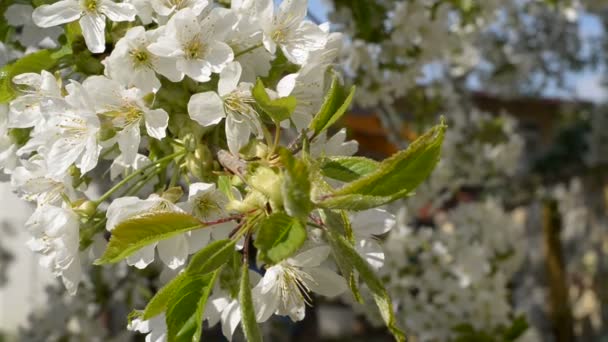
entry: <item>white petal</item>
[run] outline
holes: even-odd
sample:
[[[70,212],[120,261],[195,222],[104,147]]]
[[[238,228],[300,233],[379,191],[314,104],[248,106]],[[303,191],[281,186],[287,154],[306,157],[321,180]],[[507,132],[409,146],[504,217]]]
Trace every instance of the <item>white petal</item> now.
[[[255,2],[255,11],[258,17],[260,24],[265,31],[269,31],[272,29],[272,25],[274,20],[274,2],[271,0],[259,0]]]
[[[166,111],[162,109],[155,109],[151,110],[144,111],[146,130],[148,135],[159,140],[164,138],[166,135],[166,130],[168,123],[169,119],[168,115]]]
[[[327,246],[318,246],[320,247],[315,247],[303,252],[296,255],[288,260],[289,263],[295,266],[302,267],[314,267],[319,266],[322,262],[326,260],[330,252],[330,248]]]
[[[88,138],[85,149],[81,157],[81,160],[75,165],[81,170],[82,174],[84,174],[90,171],[97,165],[99,156],[102,148],[98,143],[96,135],[92,135]]]
[[[221,71],[218,86],[218,92],[221,97],[230,93],[236,89],[240,79],[242,71],[241,65],[237,62],[231,62]]]
[[[99,11],[106,15],[110,20],[118,22],[123,21],[134,21],[137,12],[135,8],[132,4],[128,3],[116,3],[110,0],[105,0],[100,3],[99,7]]]
[[[232,221],[228,222],[222,223],[221,224],[213,225],[210,229],[210,231],[214,240],[216,240],[227,239],[232,231],[236,228],[237,224],[236,222]]]
[[[176,37],[179,42],[184,43],[189,42],[194,39],[197,38],[201,31],[198,18],[191,9],[186,8],[177,12],[170,20],[167,24],[168,35],[174,33]]]
[[[210,65],[212,70],[217,73],[221,72],[226,65],[234,59],[234,54],[230,46],[222,42],[215,41],[209,44],[207,54],[205,55],[205,59]]]
[[[305,17],[307,12],[308,0],[283,0],[279,7],[279,11],[278,18],[280,22],[293,21],[297,22],[302,21]]]
[[[209,299],[206,305],[205,309],[204,314],[209,326],[212,327],[218,323],[221,318],[221,314],[230,303],[229,298],[222,293],[222,296],[214,298],[216,295],[215,293]]]
[[[154,69],[160,74],[168,78],[172,82],[178,82],[182,80],[185,75],[177,69],[175,60],[170,58],[160,57],[154,61]]]
[[[221,317],[222,325],[222,332],[226,338],[230,341],[232,341],[232,337],[241,320],[241,316],[240,307],[238,301],[234,300],[226,307],[222,313]]]
[[[272,39],[270,35],[266,33],[264,33],[263,40],[263,44],[267,51],[272,54],[274,55],[276,53],[277,45]]]
[[[243,117],[240,121],[236,120],[235,115],[228,115],[226,119],[225,129],[226,133],[227,142],[229,149],[234,155],[238,155],[240,149],[248,143],[251,133],[250,127]]]
[[[279,96],[280,97],[285,97],[291,95],[291,94],[294,89],[296,85],[297,78],[299,74],[295,73],[294,74],[290,74],[282,78],[277,85],[276,89]]]
[[[132,166],[134,163],[138,152],[141,139],[139,125],[138,123],[134,123],[124,128],[122,131],[117,133],[117,142],[120,150],[122,154],[123,160],[126,165]]]
[[[36,25],[43,27],[50,27],[59,25],[77,20],[80,18],[82,11],[77,0],[63,0],[50,5],[43,5],[37,8],[33,11],[32,18]]]
[[[62,272],[62,279],[63,283],[67,290],[70,295],[75,295],[77,291],[80,281],[82,273],[82,270],[79,258],[75,258],[77,259],[73,260],[69,267]]]
[[[190,236],[188,238],[188,242],[189,254],[195,253],[204,248],[208,243],[210,239],[210,229],[197,229],[199,230],[194,230],[190,232]]]
[[[148,48],[149,51],[158,56],[165,57],[175,57],[184,55],[180,42],[175,39],[175,37],[167,36],[161,36],[156,42],[149,45]],[[172,62],[175,63],[174,59]]]
[[[129,70],[133,73],[131,76],[132,81],[124,85],[128,87],[132,87],[134,86],[141,89],[144,93],[148,93],[152,92],[156,93],[161,87],[161,83],[156,74],[154,70],[149,68],[140,68],[136,70]]]
[[[92,53],[101,53],[105,51],[105,19],[103,16],[96,13],[91,13],[83,16],[80,20],[80,24],[85,41],[88,48]]]
[[[19,85],[24,85],[29,87],[33,89],[37,89],[41,88],[42,82],[42,76],[36,73],[23,73],[13,77],[12,82]]]
[[[68,169],[78,158],[85,148],[84,144],[73,144],[71,140],[66,138],[61,138],[55,142],[48,153],[46,160],[48,161],[47,168],[51,177],[58,179],[62,179]]]
[[[305,278],[303,280],[310,289],[314,292],[330,298],[341,294],[347,290],[347,285],[343,277],[331,270],[323,267],[317,267],[313,268],[308,268],[303,271],[307,272],[311,276],[314,281],[311,281]]]
[[[224,105],[222,100],[216,92],[206,92],[193,95],[190,99],[188,105],[188,112],[191,118],[204,127],[217,124],[225,117],[224,109]]]
[[[175,269],[185,264],[188,254],[188,243],[184,235],[179,235],[172,238],[165,240],[160,241],[157,246],[158,253],[161,260],[171,269]]]
[[[209,81],[212,71],[209,62],[202,60],[194,60],[178,59],[176,65],[178,70],[182,72],[194,80],[204,83]]]
[[[143,269],[147,267],[151,263],[154,261],[155,243],[144,247],[126,258],[127,264],[131,266],[134,266],[139,269]]]
[[[372,235],[379,235],[387,232],[395,225],[395,216],[383,209],[372,209],[353,213],[351,216],[352,227],[355,234],[362,237],[368,237]]]
[[[190,185],[189,191],[189,195],[188,200],[191,201],[200,196],[204,194],[215,190],[215,184],[211,183],[208,183],[198,182]]]
[[[380,269],[384,264],[385,259],[384,252],[381,245],[377,242],[372,239],[361,239],[356,242],[356,249],[359,254],[364,257],[367,262],[376,270]]]
[[[280,294],[273,291],[262,293],[260,284],[252,289],[252,296],[254,307],[256,314],[256,318],[257,322],[261,323],[267,321],[273,314],[277,309],[279,305],[281,298]]]
[[[82,86],[90,97],[93,102],[97,112],[104,112],[114,110],[114,108],[122,106],[122,94],[121,94],[123,87],[116,81],[103,76],[90,76],[82,84]]]

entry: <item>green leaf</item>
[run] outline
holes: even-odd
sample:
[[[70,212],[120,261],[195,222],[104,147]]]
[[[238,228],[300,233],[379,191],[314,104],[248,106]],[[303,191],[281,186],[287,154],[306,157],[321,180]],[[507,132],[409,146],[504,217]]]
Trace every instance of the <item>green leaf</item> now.
[[[429,176],[439,160],[446,126],[441,123],[412,143],[406,150],[399,152],[380,163],[375,171],[355,180],[334,192],[321,198],[318,204],[322,207],[338,209],[361,210],[376,207],[410,195],[415,188]]]
[[[207,300],[211,292],[219,271],[201,276],[186,276],[180,284],[174,291],[170,299],[166,313],[167,335],[168,342],[182,342],[199,341],[202,333],[203,314]]]
[[[337,76],[334,76],[330,89],[326,96],[323,104],[321,108],[310,123],[309,127],[314,133],[316,135],[326,130],[335,123],[345,114],[351,103],[355,93],[355,86],[352,87],[347,95],[345,90],[339,81]]]
[[[358,287],[357,279],[351,261],[342,254],[336,251],[339,251],[339,247],[334,239],[328,238],[328,241],[332,249],[332,254],[342,274],[347,281],[355,300],[360,303],[364,303]],[[333,234],[347,237],[352,247],[354,244],[354,236],[352,236],[352,228],[347,215],[343,212],[339,214],[328,210],[320,210],[325,224],[331,232]]]
[[[406,337],[403,331],[397,327],[391,300],[381,281],[370,266],[358,253],[345,237],[334,232],[330,231],[327,235],[334,254],[340,256],[335,260],[341,260],[342,262],[350,264],[349,266],[356,270],[363,281],[367,286],[371,292],[375,302],[385,323],[397,341],[405,341]]]
[[[215,271],[223,265],[230,261],[235,251],[235,247],[236,241],[227,239],[225,240],[220,240],[212,242],[193,256],[186,270],[190,275],[201,275]]]
[[[377,170],[379,166],[378,161],[363,157],[358,157],[339,156],[335,157],[329,157],[321,159],[321,169],[324,175],[330,178],[345,182],[351,182],[369,174]]]
[[[397,199],[405,197],[412,193],[408,190],[403,191],[392,196],[372,196],[356,194],[352,195],[329,196],[321,201],[318,205],[319,207],[331,209],[338,209],[356,211],[365,210],[378,207],[394,201]]]
[[[143,319],[147,320],[160,314],[165,311],[166,311],[169,301],[177,289],[182,286],[184,279],[186,279],[186,272],[182,272],[174,278],[157,292],[154,296],[148,303],[143,313]]]
[[[17,60],[13,63],[5,66],[0,70],[0,103],[5,103],[9,102],[16,97],[17,91],[13,86],[12,79],[16,76],[25,73],[38,73],[44,70],[51,70],[57,65],[57,59],[52,58],[53,51],[49,50],[41,50],[34,53],[29,54]]]
[[[261,79],[258,78],[257,82],[252,91],[253,97],[258,105],[274,122],[278,123],[289,118],[290,118],[296,107],[297,101],[294,96],[290,96],[274,99],[270,99],[269,95],[267,94],[265,86]]]
[[[294,158],[292,153],[285,149],[281,151],[281,158],[286,170],[281,190],[282,192],[284,208],[289,215],[295,217],[302,219],[306,219],[313,208],[313,206],[310,195],[311,191],[310,173],[307,164],[302,160]]]
[[[268,262],[277,263],[295,253],[302,245],[305,241],[307,236],[305,227],[299,219],[291,217],[284,213],[280,212],[275,212],[260,224],[256,238],[254,243],[256,247]]]
[[[241,313],[241,321],[246,340],[250,342],[261,342],[262,339],[256,319],[253,303],[249,278],[249,273],[248,264],[246,261],[242,266],[241,278],[239,292],[239,301]]]
[[[192,215],[174,212],[162,212],[139,216],[125,221],[116,226],[112,231],[112,235],[106,250],[100,259],[96,260],[94,264],[98,265],[110,263],[115,263],[125,258],[134,253],[138,250],[148,245],[174,236],[185,232],[204,227],[203,223]]]
[[[504,341],[515,341],[524,334],[529,327],[529,325],[524,314],[514,319],[510,327],[505,331],[504,336]]]

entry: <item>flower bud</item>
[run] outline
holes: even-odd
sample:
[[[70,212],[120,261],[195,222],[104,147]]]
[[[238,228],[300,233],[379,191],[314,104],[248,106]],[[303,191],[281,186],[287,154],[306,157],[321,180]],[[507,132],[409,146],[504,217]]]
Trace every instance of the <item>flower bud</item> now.
[[[174,203],[178,202],[183,195],[184,194],[183,190],[180,186],[176,186],[170,188],[162,193],[161,196],[162,198]]]
[[[97,211],[97,205],[95,202],[88,200],[82,200],[75,203],[74,202],[75,207],[74,212],[75,212],[82,217],[86,218],[91,217],[95,215]]]

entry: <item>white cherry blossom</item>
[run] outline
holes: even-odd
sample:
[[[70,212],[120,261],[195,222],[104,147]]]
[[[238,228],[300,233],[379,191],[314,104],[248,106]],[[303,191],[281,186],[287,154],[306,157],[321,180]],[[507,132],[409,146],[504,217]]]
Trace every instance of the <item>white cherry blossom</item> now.
[[[120,22],[123,21],[132,21],[135,19],[136,11],[135,7],[128,3],[117,3],[111,0],[63,0],[49,5],[43,5],[35,9],[32,16],[35,23],[40,27],[47,28],[79,20],[79,21],[86,44],[90,51],[94,53],[101,53],[105,51],[105,35],[106,17],[112,21]]]
[[[278,46],[290,61],[300,65],[305,64],[311,52],[317,50],[321,49],[325,46],[327,39],[327,34],[320,27],[309,21],[305,20],[308,0],[284,0],[276,11],[272,0],[261,0],[258,5],[257,10],[259,17],[259,22],[264,32],[263,44],[270,53],[275,54]]]
[[[187,212],[192,214],[205,222],[211,222],[226,218],[232,214],[225,209],[229,201],[224,193],[217,189],[215,184],[209,183],[192,183],[189,188],[188,200],[183,203],[179,203],[178,206]],[[212,237],[215,240],[227,239],[231,231],[238,225],[233,221],[229,221],[213,225],[206,229],[197,230],[189,233],[195,238],[190,241],[190,253],[194,253],[205,247]]]
[[[157,249],[160,258],[170,269],[176,269],[184,265],[189,254],[197,251],[209,241],[209,235],[195,230],[144,247],[127,258],[127,264],[141,269],[145,268],[154,261],[154,250]],[[153,194],[147,199],[143,200],[136,197],[122,197],[114,200],[107,209],[106,215],[108,220],[106,226],[107,231],[111,231],[119,224],[128,219],[142,215],[161,212],[184,212],[180,207],[157,195]]]
[[[173,59],[156,56],[148,50],[148,45],[155,41],[161,33],[163,29],[150,30],[146,31],[141,25],[128,30],[123,38],[119,40],[111,54],[104,62],[106,76],[121,83],[128,88],[136,87],[145,93],[152,92],[156,92],[160,89],[161,84],[156,74],[160,74],[166,77],[173,82],[178,82],[183,76],[177,69]]]
[[[258,116],[253,106],[255,101],[251,94],[252,85],[249,83],[239,83],[242,72],[242,68],[238,62],[232,62],[220,73],[220,77],[217,93],[212,91],[193,95],[188,104],[188,110],[190,117],[204,127],[218,124],[222,119],[226,119],[225,128],[228,147],[232,153],[238,154],[239,150],[249,142],[249,138],[252,132],[259,136],[262,134]]]
[[[209,0],[149,0],[151,5],[155,12],[162,16],[169,16],[174,13],[183,9],[188,8],[192,10],[195,15],[200,15],[205,8],[209,5]]]
[[[173,59],[181,75],[180,80],[185,75],[199,82],[208,82],[213,72],[218,73],[234,58],[232,48],[222,41],[226,33],[234,24],[235,17],[227,12],[219,8],[214,9],[204,19],[199,20],[196,13],[191,8],[186,8],[173,15],[167,24],[162,34],[155,43],[151,44],[148,48],[151,52],[159,56]]]
[[[93,169],[97,164],[101,148],[98,142],[97,134],[100,128],[100,122],[94,111],[93,103],[82,85],[74,81],[65,87],[69,94],[66,98],[69,107],[66,112],[55,116],[49,119],[49,124],[53,129],[39,131],[41,139],[50,141],[50,146],[44,154],[48,170],[52,178],[63,179],[69,167],[74,163],[79,169],[83,175]]]
[[[0,104],[0,170],[4,173],[10,173],[17,165],[17,157],[16,153],[18,148],[13,142],[8,133],[8,110],[9,110],[8,106],[4,104]]]
[[[373,268],[378,269],[384,265],[385,258],[383,249],[379,242],[375,237],[389,232],[396,224],[395,216],[383,209],[372,209],[354,213],[350,215],[351,224],[355,239],[355,248],[368,262]]]
[[[145,124],[147,134],[151,137],[159,140],[165,138],[169,117],[164,109],[150,109],[145,103],[144,99],[145,93],[136,87],[127,89],[117,82],[102,76],[93,76],[84,81],[83,86],[90,93],[95,111],[110,121],[117,130],[116,139],[124,161],[128,165],[134,165],[141,140],[140,124]]]
[[[25,200],[36,202],[38,206],[49,205],[60,205],[63,200],[63,196],[70,198],[75,198],[75,191],[72,186],[72,178],[69,174],[59,180],[49,177],[46,162],[38,154],[29,160],[21,160],[21,166],[15,168],[11,178],[11,185]]]
[[[60,113],[66,110],[67,105],[61,94],[61,85],[54,75],[44,70],[40,74],[32,73],[27,73],[21,74],[13,78],[13,83],[17,85],[21,91],[22,95],[11,101],[9,115],[9,127],[25,128],[39,125],[49,117]]]
[[[79,219],[77,215],[70,210],[55,206],[46,205],[38,208],[25,224],[32,237],[27,243],[28,247],[33,251],[42,255],[40,259],[40,265],[52,271],[54,275],[61,277],[66,288],[70,294],[75,294],[81,277],[81,269],[79,253]]]
[[[306,303],[310,304],[311,299],[309,292],[314,292],[332,298],[346,291],[347,287],[345,280],[333,271],[321,265],[328,257],[330,250],[328,246],[320,246],[311,248],[268,268],[262,279],[252,291],[257,322],[264,322],[273,314],[290,317],[292,321],[299,321],[304,318]]]

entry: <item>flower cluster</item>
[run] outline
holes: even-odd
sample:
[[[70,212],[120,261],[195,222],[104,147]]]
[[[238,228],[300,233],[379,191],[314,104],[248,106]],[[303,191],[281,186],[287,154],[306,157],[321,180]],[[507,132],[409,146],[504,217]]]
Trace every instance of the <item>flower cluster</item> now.
[[[306,20],[307,1],[285,0],[277,8],[272,0],[232,1],[230,6],[205,0],[163,1],[63,0],[33,8],[32,21],[40,28],[64,27],[58,48],[37,50],[5,67],[0,99],[8,104],[0,108],[0,165],[20,197],[37,205],[34,213],[25,225],[31,236],[28,246],[41,256],[40,263],[61,278],[69,293],[76,293],[83,277],[84,252],[95,242],[105,246],[95,265],[122,262],[143,270],[157,259],[176,274],[151,300],[142,312],[135,312],[129,328],[164,339],[187,333],[195,340],[201,338],[203,319],[211,325],[221,322],[223,333],[230,339],[239,323],[250,340],[259,335],[257,324],[275,315],[288,316],[294,321],[302,320],[315,294],[333,298],[350,288],[356,294],[359,282],[372,284],[389,330],[399,339],[405,338],[397,326],[389,298],[373,272],[386,262],[377,236],[389,232],[395,219],[379,207],[409,195],[430,173],[439,158],[445,125],[437,125],[410,148],[382,162],[354,156],[358,144],[348,141],[343,130],[330,137],[326,131],[346,112],[355,92],[344,88],[332,67],[341,49],[341,35]],[[187,320],[196,327],[185,332]]]
[[[412,218],[405,208],[401,209],[398,218],[397,227],[390,232],[385,243],[387,263],[381,272],[398,311],[403,313],[398,316],[404,326],[421,341],[452,340],[459,336],[458,326],[471,324],[474,330],[490,332],[500,326],[508,326],[513,314],[509,283],[523,260],[524,250],[519,242],[523,235],[522,226],[500,208],[500,204],[493,199],[483,203],[464,204],[436,217],[435,227],[426,226],[416,227],[412,224]],[[356,304],[355,309],[364,312],[372,322],[379,322],[376,311]]]

